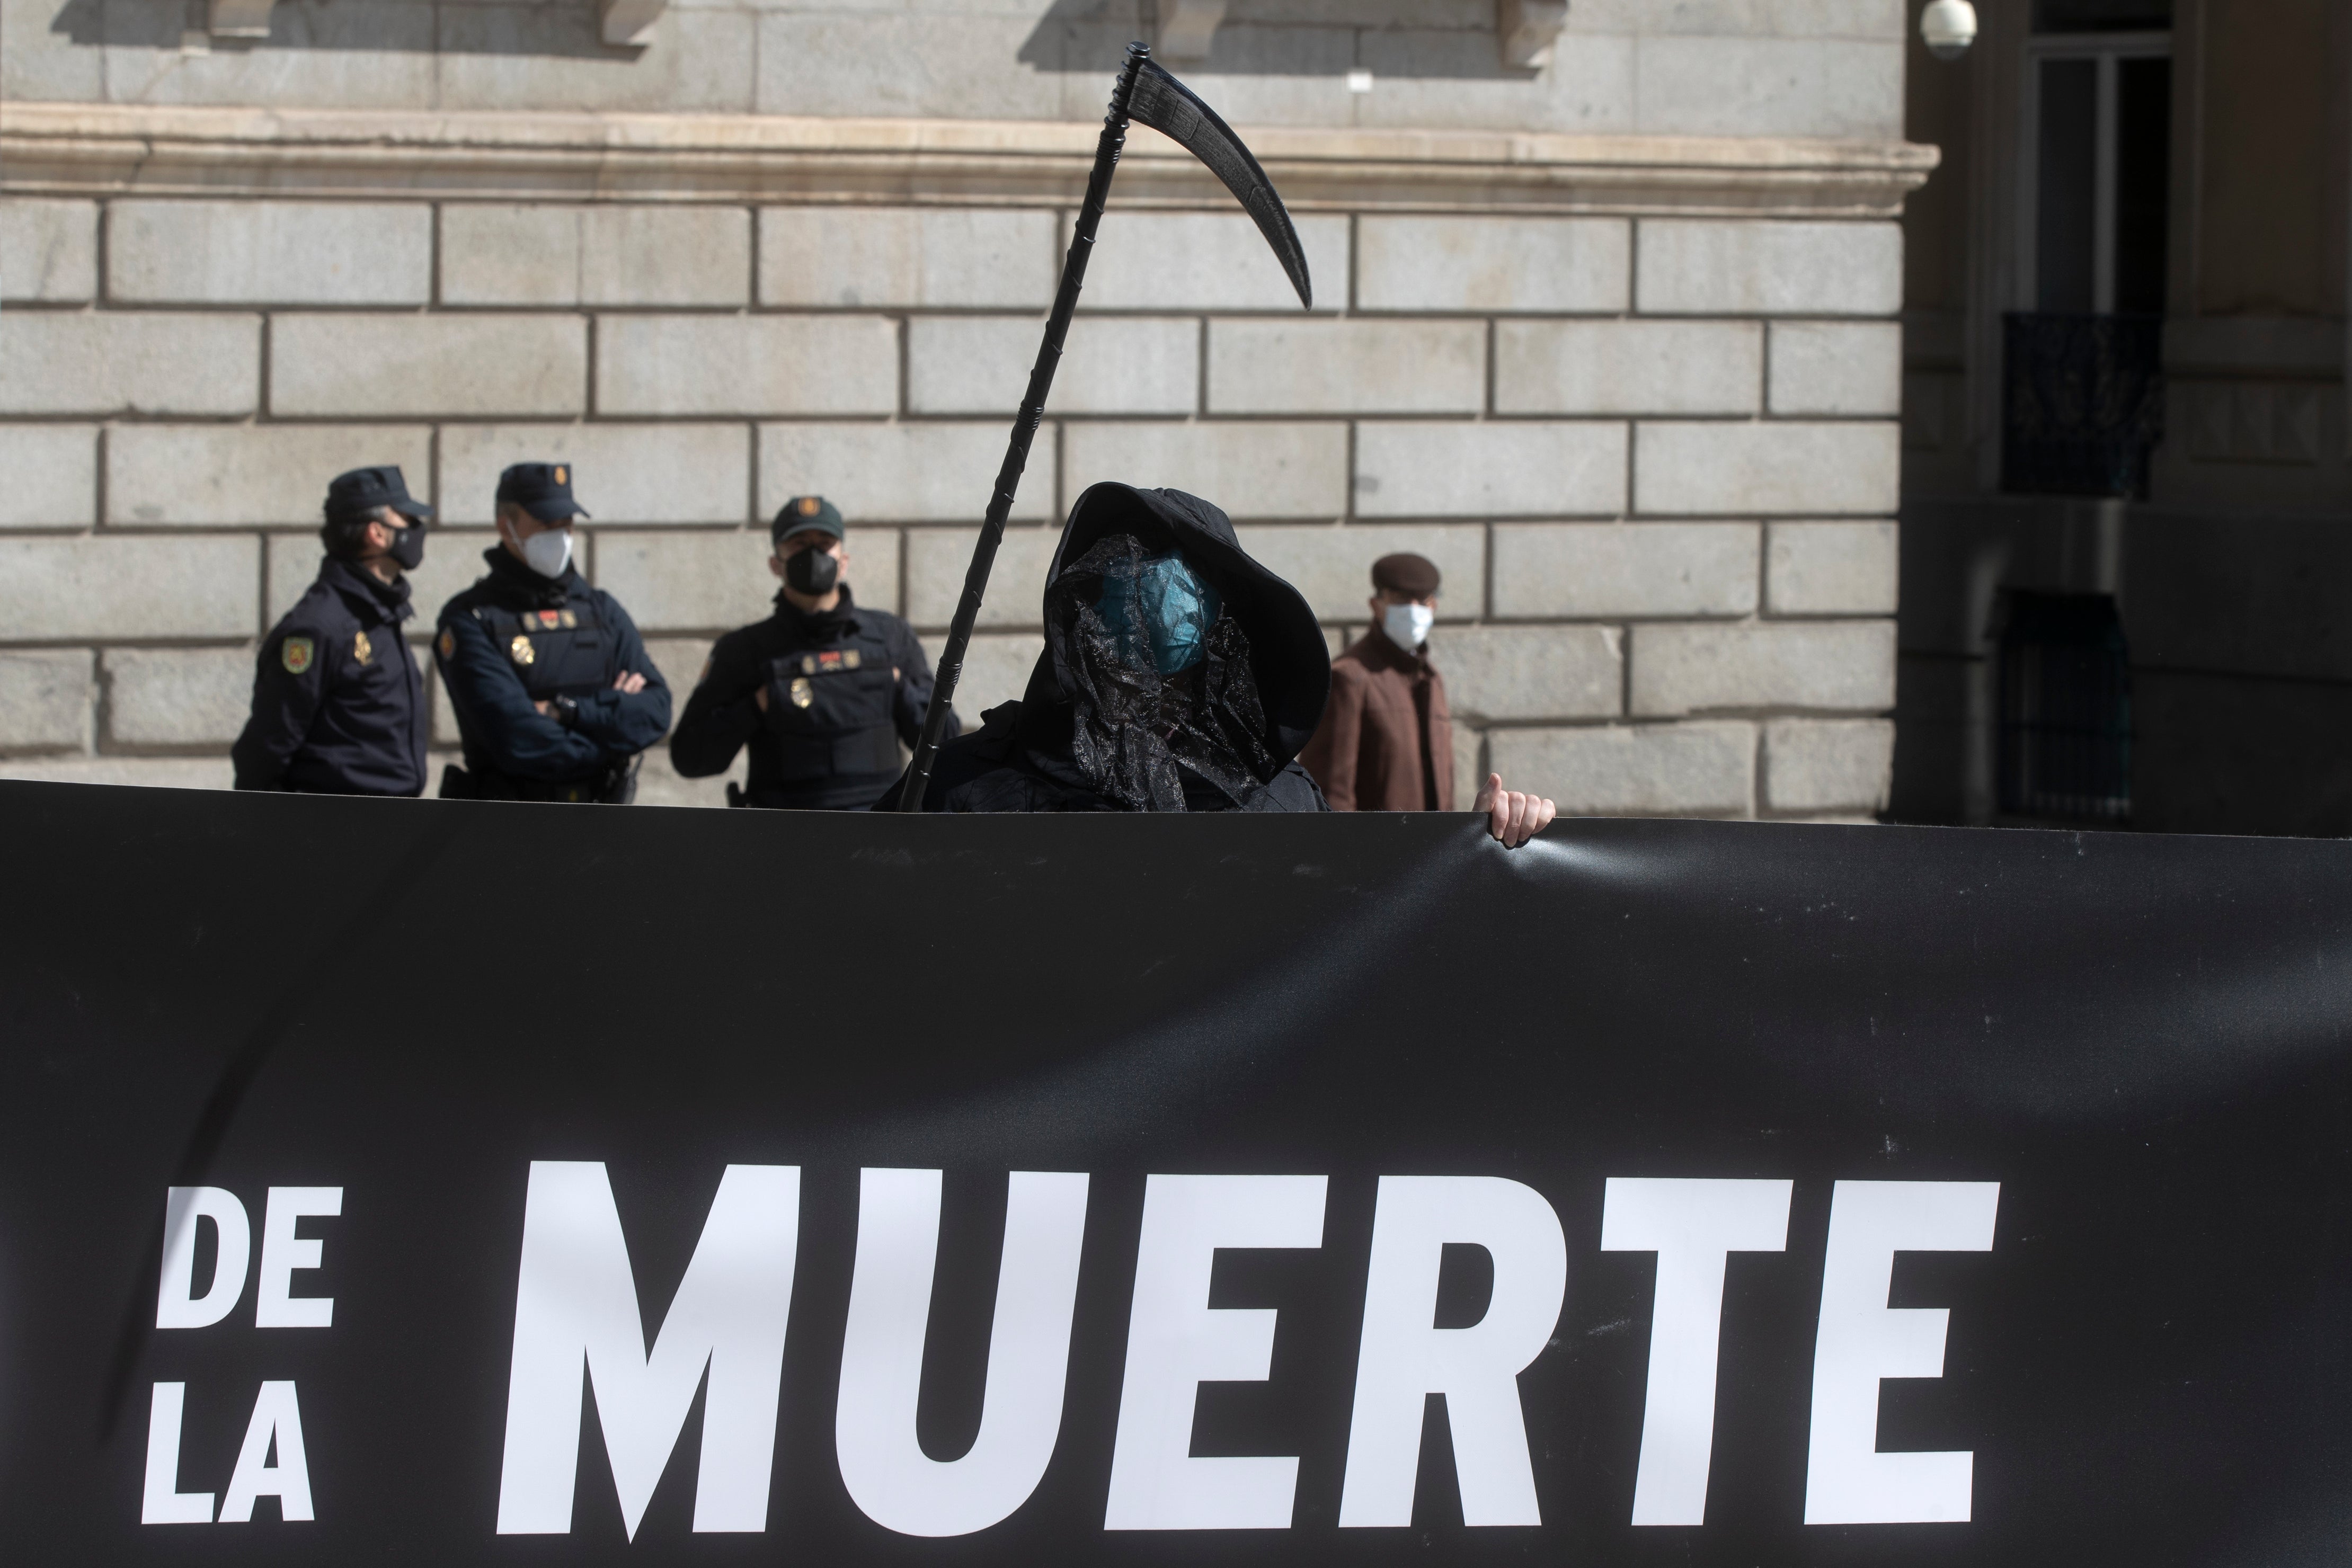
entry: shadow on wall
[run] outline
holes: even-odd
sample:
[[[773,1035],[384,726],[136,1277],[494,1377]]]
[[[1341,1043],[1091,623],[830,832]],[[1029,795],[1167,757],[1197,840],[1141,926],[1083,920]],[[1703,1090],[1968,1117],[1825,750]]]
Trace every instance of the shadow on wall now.
[[[1178,73],[1339,78],[1360,69],[1395,78],[1528,80],[1538,72],[1506,65],[1499,55],[1494,0],[1291,0],[1279,5],[1230,5],[1206,59],[1171,61]],[[272,8],[268,39],[214,39],[219,49],[307,49],[634,59],[645,51],[602,42],[594,0],[279,0]],[[1020,62],[1045,72],[1114,73],[1130,40],[1157,38],[1161,9],[1175,0],[1052,0],[1016,53]],[[209,0],[66,0],[48,29],[79,46],[177,49],[185,36],[208,31]]]
[[[644,49],[602,42],[594,0],[541,0],[530,4],[441,3],[437,0],[278,0],[270,12],[270,36],[266,39],[215,38],[211,47],[219,50],[289,48],[407,53],[441,53],[635,59]],[[208,30],[209,0],[66,0],[48,29],[79,46],[178,49],[187,34],[204,34]]]
[[[1538,70],[1507,65],[1500,55],[1495,0],[1296,0],[1259,5],[1236,0],[1225,9],[1206,59],[1171,59],[1164,62],[1180,76],[1261,75],[1338,78],[1368,69],[1377,78],[1446,79],[1533,80]],[[1161,16],[1176,0],[1053,0],[1017,53],[1018,60],[1040,71],[1115,73],[1129,40],[1158,38]]]

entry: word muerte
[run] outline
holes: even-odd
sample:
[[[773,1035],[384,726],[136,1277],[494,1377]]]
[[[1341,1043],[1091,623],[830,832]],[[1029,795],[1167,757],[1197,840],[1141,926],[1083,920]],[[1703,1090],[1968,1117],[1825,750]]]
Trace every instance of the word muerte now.
[[[624,1232],[604,1165],[537,1161],[529,1172],[498,1517],[501,1534],[571,1531],[587,1374],[628,1533],[633,1538],[708,1375],[692,1526],[698,1532],[764,1531],[798,1237],[799,1166],[730,1166],[650,1352]],[[1339,1516],[1343,1530],[1409,1526],[1427,1396],[1444,1398],[1464,1520],[1471,1527],[1541,1523],[1517,1379],[1549,1343],[1564,1301],[1569,1255],[1555,1209],[1531,1186],[1494,1176],[1387,1176],[1378,1185]],[[979,1435],[960,1458],[934,1460],[917,1440],[917,1411],[940,1222],[940,1171],[872,1167],[864,1171],[835,1434],[841,1475],[858,1509],[892,1531],[939,1538],[982,1531],[1021,1508],[1043,1479],[1060,1430],[1090,1177],[1083,1173],[1012,1172]],[[1293,1524],[1297,1457],[1194,1457],[1190,1450],[1200,1384],[1268,1378],[1277,1312],[1209,1306],[1214,1257],[1221,1249],[1316,1249],[1322,1244],[1327,1176],[1155,1174],[1147,1182],[1104,1526],[1107,1531],[1284,1529]],[[1887,1306],[1896,1251],[1990,1251],[1994,1239],[1998,1182],[1839,1181],[1833,1188],[1815,1349],[1804,1519],[1810,1525],[1969,1521],[1973,1454],[1876,1451],[1880,1380],[1941,1376],[1948,1312]],[[1608,1178],[1601,1247],[1657,1256],[1647,1387],[1632,1520],[1638,1527],[1701,1524],[1712,1456],[1717,1358],[1727,1254],[1785,1250],[1793,1183],[1776,1179]],[[1467,1328],[1434,1327],[1443,1251],[1449,1245],[1484,1249],[1494,1281],[1485,1315]]]

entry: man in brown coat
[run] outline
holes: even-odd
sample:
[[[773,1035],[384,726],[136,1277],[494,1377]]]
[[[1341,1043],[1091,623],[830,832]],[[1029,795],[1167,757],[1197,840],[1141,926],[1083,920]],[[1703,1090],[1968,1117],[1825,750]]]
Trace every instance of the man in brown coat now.
[[[1330,695],[1318,729],[1300,758],[1336,810],[1453,810],[1454,806],[1451,727],[1443,678],[1427,657],[1426,643],[1442,580],[1435,565],[1418,554],[1391,554],[1372,565],[1371,628],[1333,662]]]

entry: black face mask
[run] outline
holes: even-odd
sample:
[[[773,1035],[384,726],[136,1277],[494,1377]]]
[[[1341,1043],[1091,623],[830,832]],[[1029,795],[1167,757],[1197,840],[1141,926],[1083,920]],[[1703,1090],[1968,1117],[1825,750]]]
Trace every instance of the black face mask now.
[[[425,528],[422,523],[411,522],[408,527],[394,530],[386,553],[404,570],[415,570],[420,567],[424,559],[425,546]]]
[[[784,580],[793,591],[809,595],[822,595],[832,591],[839,580],[839,560],[827,549],[809,546],[793,554],[785,562]]]

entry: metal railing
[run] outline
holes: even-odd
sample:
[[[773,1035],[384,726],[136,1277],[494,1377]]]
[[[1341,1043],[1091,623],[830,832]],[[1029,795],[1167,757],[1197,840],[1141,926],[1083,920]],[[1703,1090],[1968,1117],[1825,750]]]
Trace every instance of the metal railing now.
[[[2132,717],[2127,643],[2114,597],[2103,594],[2051,594],[2012,591],[2005,595],[1999,643],[1998,799],[2003,815],[2050,820],[2123,823],[2131,818]]]
[[[2163,438],[2160,317],[2046,313],[2009,313],[2004,319],[2002,489],[2008,493],[2147,498],[2149,454]]]

